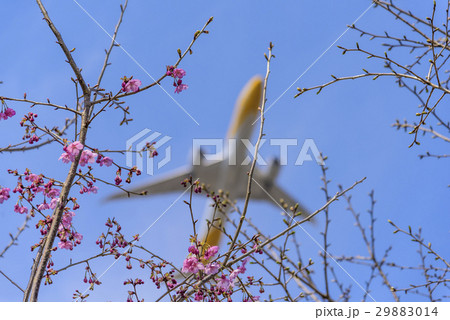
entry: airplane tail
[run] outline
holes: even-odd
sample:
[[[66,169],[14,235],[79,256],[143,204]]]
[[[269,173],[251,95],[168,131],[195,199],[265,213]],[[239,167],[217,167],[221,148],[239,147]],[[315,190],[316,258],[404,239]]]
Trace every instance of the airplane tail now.
[[[262,95],[262,91],[263,79],[258,74],[248,81],[248,82],[242,90],[237,100],[235,108],[234,113],[227,136],[229,138],[234,137],[242,126],[250,119],[252,123],[256,118],[258,114],[258,110],[261,105]]]

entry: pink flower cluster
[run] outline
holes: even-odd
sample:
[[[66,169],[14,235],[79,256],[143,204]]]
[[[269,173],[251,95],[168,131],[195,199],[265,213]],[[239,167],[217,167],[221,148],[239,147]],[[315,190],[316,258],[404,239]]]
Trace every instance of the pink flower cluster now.
[[[1,188],[0,191],[0,204],[2,204],[2,203],[10,198],[9,191],[11,190],[8,188]]]
[[[28,208],[25,207],[21,205],[17,204],[14,207],[14,212],[22,214],[27,214],[28,212]]]
[[[63,147],[64,153],[58,159],[65,163],[73,162],[81,151],[80,161],[79,162],[80,166],[84,166],[87,164],[97,162],[100,166],[104,165],[108,167],[114,162],[111,158],[101,156],[96,153],[92,152],[89,150],[83,150],[84,146],[79,141],[75,141],[69,145]]]
[[[12,174],[19,175],[18,181],[16,186],[13,190],[13,193],[17,193],[20,194],[18,202],[14,205],[14,212],[21,214],[27,214],[29,209],[22,205],[22,200],[25,199],[31,203],[38,193],[43,193],[44,197],[44,202],[36,206],[38,210],[54,209],[58,200],[57,196],[58,197],[60,193],[59,189],[54,188],[54,181],[51,180],[45,183],[42,175],[33,174],[27,170],[23,175],[24,179],[30,183],[30,185],[26,186],[23,184],[22,177],[15,171],[7,171]],[[2,203],[7,195],[9,196],[9,188],[3,188],[1,194],[3,197],[0,196],[0,203]],[[51,198],[52,199],[50,204],[46,202],[45,197]],[[31,213],[33,215],[33,209]]]
[[[72,220],[75,215],[75,212],[70,211],[66,208],[61,220],[58,230],[57,237],[61,240],[58,244],[58,248],[62,249],[71,250],[76,246],[80,244],[83,237],[80,233],[76,232],[72,224]],[[50,216],[45,217],[47,218],[41,220],[37,223],[36,228],[40,228],[41,235],[45,236],[48,232],[53,220]],[[32,247],[32,250],[38,246],[40,245],[36,245]],[[53,199],[52,201],[58,199]]]
[[[22,176],[16,171],[8,170],[9,173],[18,176],[17,184],[12,193],[19,193],[18,200],[14,207],[14,211],[20,214],[28,214],[29,209],[22,204],[26,200],[31,206],[30,216],[34,216],[35,210],[42,212],[49,209],[55,209],[59,203],[60,189],[54,187],[62,182],[56,182],[52,179],[47,178],[41,174],[39,175],[32,173],[27,169]],[[74,230],[72,224],[72,220],[75,213],[69,210],[69,208],[65,207],[61,222],[59,226],[57,236],[60,240],[58,248],[72,250],[75,246],[80,244],[83,236]],[[48,232],[53,220],[48,214],[36,224],[36,228],[39,228],[42,236],[45,236]],[[9,196],[9,188],[4,188],[0,190],[0,200],[6,200]],[[33,205],[33,202],[40,192],[44,197],[43,202]],[[80,208],[75,198],[69,198],[74,204],[73,210]],[[32,246],[32,250],[38,247],[42,244],[43,238],[41,242]],[[77,145],[68,148],[72,153]],[[25,182],[29,182],[28,186]]]
[[[12,117],[16,114],[15,110],[12,109],[8,107],[3,99],[0,99],[2,104],[0,115],[0,120],[7,120],[7,119]]]
[[[247,281],[238,276],[246,273],[246,268],[251,256],[244,257],[240,265],[228,273],[226,269],[221,270],[221,263],[213,258],[218,254],[219,246],[208,247],[204,243],[200,242],[193,238],[193,244],[188,248],[189,256],[183,261],[182,273],[190,273],[194,274],[196,280],[201,280],[208,276],[208,280],[202,287],[194,288],[193,298],[185,296],[187,288],[181,286],[177,291],[178,297],[184,297],[188,300],[203,301],[222,301],[221,296],[229,301],[233,301],[231,298],[241,291],[245,294],[241,297],[243,302],[252,301],[259,301],[260,297],[251,295],[248,290],[242,291],[240,287],[260,286],[259,292],[262,293],[264,292],[262,280],[255,281],[254,276],[247,276]],[[240,249],[243,254],[247,253],[246,245]],[[257,245],[258,241],[256,237],[254,249],[258,249]],[[240,288],[235,289],[236,285]]]
[[[228,277],[224,274],[222,274],[217,284],[220,293],[226,292],[233,289],[236,279],[239,274],[243,274],[247,271],[245,267],[248,262],[250,258],[251,257],[246,257],[243,261],[241,265],[232,271],[230,275]]]
[[[122,80],[123,80],[122,85],[122,89],[120,89],[124,92],[137,92],[139,91],[139,87],[143,84],[142,83],[140,80],[136,79],[132,79],[132,77],[128,79],[127,77],[123,77]]]
[[[37,206],[37,209],[40,211],[42,211],[50,209],[55,209],[57,204],[59,200],[59,198],[52,198],[50,203],[47,203],[45,199],[43,203]]]
[[[7,120],[7,119],[12,117],[16,114],[15,110],[14,110],[10,108],[5,108],[7,109],[2,110],[2,112],[0,112],[0,120]]]
[[[182,270],[182,272],[189,273],[197,273],[201,270],[207,274],[215,274],[218,272],[220,265],[216,262],[209,263],[209,260],[215,256],[218,252],[219,246],[214,246],[209,248],[201,255],[197,245],[191,245],[188,249],[190,256],[184,260]]]
[[[87,184],[87,188],[86,186],[82,186],[81,191],[80,189],[80,194],[89,193],[97,194],[98,190],[98,187],[93,185],[93,182],[89,181]]]
[[[29,144],[34,144],[32,143],[37,142],[41,139],[35,134],[34,134],[28,138],[30,139],[28,140]]]
[[[69,250],[73,250],[73,247],[80,244],[83,237],[81,234],[73,230],[72,225],[72,219],[75,213],[67,210],[64,214],[61,221],[60,225],[58,229],[58,236],[61,240],[58,244],[58,248]]]
[[[29,114],[24,115],[24,116],[21,121],[20,124],[21,127],[29,127],[29,125],[26,125],[27,121],[28,123],[29,121],[30,125],[34,124],[35,120],[38,116],[38,115],[32,112],[27,113]]]
[[[64,146],[63,149],[65,152],[60,156],[59,160],[61,160],[65,163],[67,163],[75,161],[76,156],[81,152],[84,147],[79,141],[76,141],[67,146]]]
[[[104,164],[106,167],[110,167],[113,163],[113,160],[111,158],[102,156],[103,155],[98,154],[96,162],[102,167]]]
[[[174,78],[173,86],[175,87],[175,93],[179,93],[183,91],[184,90],[188,89],[188,85],[182,83],[182,79],[186,74],[185,70],[184,70],[180,68],[176,68],[173,66],[167,66],[166,69],[167,67],[166,75]]]

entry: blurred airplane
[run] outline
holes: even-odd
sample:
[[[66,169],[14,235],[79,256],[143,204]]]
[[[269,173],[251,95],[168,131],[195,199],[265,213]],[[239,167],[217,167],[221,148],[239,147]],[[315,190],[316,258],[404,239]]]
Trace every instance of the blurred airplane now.
[[[193,151],[193,163],[197,165],[180,168],[131,190],[134,193],[147,192],[146,196],[151,196],[162,193],[175,192],[182,190],[181,182],[187,178],[192,177],[193,181],[197,179],[209,186],[210,190],[222,190],[229,193],[229,198],[236,200],[245,198],[251,162],[245,159],[250,156],[247,148],[241,139],[250,139],[254,128],[259,126],[253,125],[259,114],[259,110],[262,100],[262,78],[256,75],[246,85],[241,92],[236,104],[233,118],[227,135],[226,146],[222,155],[222,160],[212,161],[207,161],[201,149]],[[265,200],[276,206],[278,201],[282,201],[285,205],[292,206],[297,203],[294,199],[275,183],[280,167],[279,161],[275,158],[269,165],[267,170],[263,171],[255,167],[253,178],[257,183],[252,184],[251,200]],[[209,205],[201,222],[201,239],[211,246],[218,245],[221,239],[222,231],[220,231],[226,221],[225,212],[220,212]],[[109,200],[124,198],[132,196],[124,191],[110,196]],[[306,216],[311,213],[300,203],[298,209]]]

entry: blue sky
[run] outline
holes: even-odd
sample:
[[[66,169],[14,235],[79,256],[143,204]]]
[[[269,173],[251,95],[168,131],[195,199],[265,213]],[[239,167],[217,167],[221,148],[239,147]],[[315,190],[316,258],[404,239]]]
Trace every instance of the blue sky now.
[[[213,15],[215,20],[208,28],[210,34],[201,37],[180,66],[187,71],[185,80],[190,89],[174,97],[201,125],[195,123],[158,87],[126,99],[134,119],[128,126],[118,126],[122,116],[117,110],[110,110],[94,123],[88,134],[87,145],[101,149],[123,149],[127,139],[147,127],[171,137],[172,161],[157,173],[164,173],[187,163],[193,138],[221,138],[225,136],[237,95],[244,84],[255,74],[264,74],[266,65],[263,55],[271,40],[275,45],[267,96],[269,105],[283,93],[370,5],[370,1],[231,1],[140,1],[130,0],[117,41],[156,79],[177,59],[177,48],[185,49],[196,31]],[[449,172],[447,159],[418,159],[423,152],[449,153],[442,142],[423,137],[421,146],[409,147],[412,137],[391,127],[396,119],[414,121],[418,103],[413,96],[402,90],[390,79],[352,81],[331,86],[318,95],[310,92],[294,100],[297,87],[306,87],[329,81],[331,75],[348,75],[361,72],[361,68],[382,70],[381,64],[357,54],[344,55],[334,46],[285,93],[267,114],[265,128],[266,138],[312,138],[320,150],[329,157],[327,164],[331,193],[336,193],[338,183],[346,187],[365,176],[367,180],[352,192],[354,206],[364,217],[370,203],[367,193],[375,189],[379,256],[392,244],[391,260],[418,266],[417,250],[405,236],[393,235],[388,218],[404,227],[423,228],[424,237],[444,256],[449,255],[448,242]],[[30,99],[73,105],[75,95],[71,71],[36,5],[21,0],[2,4],[0,37],[2,44],[0,70],[0,96],[21,97],[25,91]],[[128,235],[140,234],[178,197],[177,193],[127,202],[106,203],[101,200],[115,190],[102,186],[98,195],[78,196],[81,207],[74,221],[85,237],[83,243],[72,252],[56,252],[54,262],[61,266],[96,253],[95,240],[103,231],[106,218],[114,215]],[[73,1],[44,1],[49,13],[70,48],[75,48],[74,57],[91,85],[95,83],[110,39]],[[186,206],[180,201],[173,206],[140,241],[156,252],[180,265],[185,255],[191,230],[186,228],[190,220]],[[62,150],[57,144],[25,154],[0,154],[0,185],[13,188],[15,180],[6,173],[7,169],[29,170],[63,179],[68,167],[57,160]],[[310,208],[315,209],[324,204],[320,167],[308,161],[302,166],[283,166],[278,179],[279,184]],[[331,208],[331,229],[332,252],[336,254],[366,254],[365,249],[342,200]],[[0,262],[0,269],[25,286],[34,254],[29,249],[39,236],[34,219],[16,247],[12,248]],[[134,76],[146,84],[152,81],[123,51],[115,47],[102,86],[108,91],[119,90],[122,76]],[[81,267],[55,277],[55,284],[41,288],[40,299],[44,301],[69,301],[75,289],[84,290],[84,271]],[[122,284],[125,277],[136,276],[119,262],[101,279],[104,284],[90,294],[93,301],[122,301],[126,299],[126,290]],[[114,29],[121,1],[80,1],[79,2],[110,34]],[[283,228],[277,207],[264,203],[251,203],[249,215],[269,234],[276,234]],[[388,30],[400,34],[405,30],[381,9],[370,9],[356,25],[377,32]],[[22,132],[17,123],[20,116],[29,110],[25,104],[9,103],[19,114],[11,120],[1,122],[0,147],[21,140]],[[24,217],[12,212],[13,198],[0,207],[0,248],[10,240],[8,234],[21,224]],[[36,107],[40,122],[48,126],[61,125],[69,114]],[[352,46],[356,42],[383,53],[382,49],[350,29],[336,44],[342,46]],[[21,301],[21,293],[2,277],[0,281],[0,301]],[[412,282],[411,273],[391,271],[393,282],[403,288]],[[317,257],[318,247],[305,235],[301,235],[303,254]],[[369,270],[344,265],[361,284],[368,278]],[[372,294],[377,301],[389,300],[391,295],[376,281]],[[148,280],[142,293],[149,302],[160,295]],[[416,12],[431,12],[428,2],[409,1]],[[205,203],[205,198],[196,198],[194,205],[196,216],[201,217]],[[277,148],[265,145],[260,152],[266,158],[276,154]],[[98,175],[113,180],[114,171],[101,168]],[[106,259],[95,266],[99,275],[112,261]],[[320,240],[320,227],[309,227],[312,234]],[[294,160],[301,148],[291,147],[290,160]],[[395,54],[401,59],[411,61],[407,51]],[[167,80],[162,85],[172,94],[171,81]],[[340,278],[349,284],[351,280],[338,270]],[[353,283],[356,301],[362,295]],[[114,160],[125,164],[125,157],[115,156]],[[417,300],[422,298],[408,295],[405,300]],[[153,179],[144,175],[135,182]],[[441,110],[443,118],[450,116],[447,110]]]

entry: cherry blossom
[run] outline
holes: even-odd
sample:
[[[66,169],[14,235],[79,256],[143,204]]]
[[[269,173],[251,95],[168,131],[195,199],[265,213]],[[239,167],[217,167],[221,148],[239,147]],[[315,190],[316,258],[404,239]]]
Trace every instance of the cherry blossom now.
[[[80,158],[80,166],[84,166],[89,163],[94,163],[96,160],[97,156],[98,155],[88,150],[84,150]]]
[[[8,188],[4,188],[0,189],[0,204],[2,204],[2,203],[10,198],[9,191],[10,193],[10,189]]]
[[[75,141],[65,148],[65,151],[70,155],[74,157],[78,155],[80,151],[84,148],[83,144],[80,143],[82,142],[76,141]]]
[[[124,80],[122,83],[122,91],[125,92],[135,92],[139,91],[139,88],[142,84],[140,80],[136,79],[128,79],[125,77],[122,79]]]
[[[167,66],[166,68],[167,70],[165,75],[170,76],[174,78],[173,86],[175,87],[175,93],[179,93],[183,91],[184,90],[188,89],[188,85],[184,84],[183,84],[181,79],[186,75],[186,71],[180,68],[176,68],[173,66]]]
[[[55,209],[59,200],[59,198],[53,198],[50,203],[49,206],[49,208],[53,210],[54,209]]]
[[[183,90],[187,90],[188,89],[188,85],[180,83],[178,84],[177,84],[174,92],[177,93],[179,93],[183,91]],[[175,87],[175,84],[174,85]]]
[[[50,209],[50,205],[44,201],[45,202],[37,206],[37,208],[39,211],[43,211],[49,209]]]
[[[219,247],[217,246],[213,246],[209,248],[208,248],[205,253],[204,255],[204,259],[207,260],[208,260],[214,256],[218,253]]]
[[[7,108],[4,112],[5,115],[10,118],[14,116],[16,114],[15,110],[11,109],[12,108]]]
[[[186,74],[185,70],[179,68],[175,68],[177,69],[174,69],[173,74],[174,77],[179,79],[183,78]]]
[[[67,163],[72,162],[76,159],[75,158],[81,151],[84,147],[79,141],[76,141],[65,147],[63,149],[65,152],[60,156],[59,160],[62,160],[62,162]]]
[[[14,212],[16,212],[22,214],[26,214],[28,213],[28,209],[25,207],[21,205],[19,207],[19,204],[16,204],[14,207]]]
[[[73,250],[73,243],[70,241],[64,240],[66,241],[61,241],[58,243],[58,247],[62,249],[71,250]]]
[[[76,244],[80,244],[82,239],[83,239],[83,236],[79,233],[75,232],[73,235],[74,239],[76,240]]]
[[[44,194],[50,198],[54,199],[55,198],[59,196],[60,195],[60,191],[59,189],[55,189],[53,188],[49,190],[44,192]]]
[[[68,163],[73,161],[72,157],[68,153],[65,153],[61,154],[61,155],[58,160],[60,160],[64,163]]]
[[[61,223],[60,228],[70,228],[72,223],[72,219],[74,215],[75,217],[75,213],[70,211],[66,211],[63,216],[61,220]]]
[[[30,143],[28,144],[34,144],[32,143],[37,142],[41,139],[35,134],[32,136],[31,136],[28,142]]]
[[[216,274],[218,272],[220,265],[219,263],[215,262],[214,263],[208,264],[205,267],[205,273],[208,274]]]
[[[199,251],[196,246],[192,245],[188,248],[188,252],[194,254],[194,255],[198,255],[199,253]]]
[[[217,284],[217,286],[220,290],[224,292],[229,290],[232,285],[232,282],[225,276],[227,275],[222,274],[220,279]]]
[[[100,166],[106,165],[104,166],[109,167],[112,165],[113,161],[111,158],[107,157],[103,157],[98,161]]]
[[[0,99],[2,104],[1,109],[0,116],[0,120],[7,120],[7,119],[12,117],[16,114],[15,110],[8,107],[7,108],[6,102],[2,99]]]
[[[183,263],[183,265],[182,272],[189,273],[196,273],[200,270],[202,270],[204,269],[204,265],[198,261],[199,260],[195,257],[190,257],[186,259],[185,259]]]
[[[239,274],[244,274],[246,271],[245,265],[247,264],[250,258],[251,257],[248,257],[244,259],[241,265],[232,272],[229,277],[230,279],[230,281],[234,282],[236,278]]]

